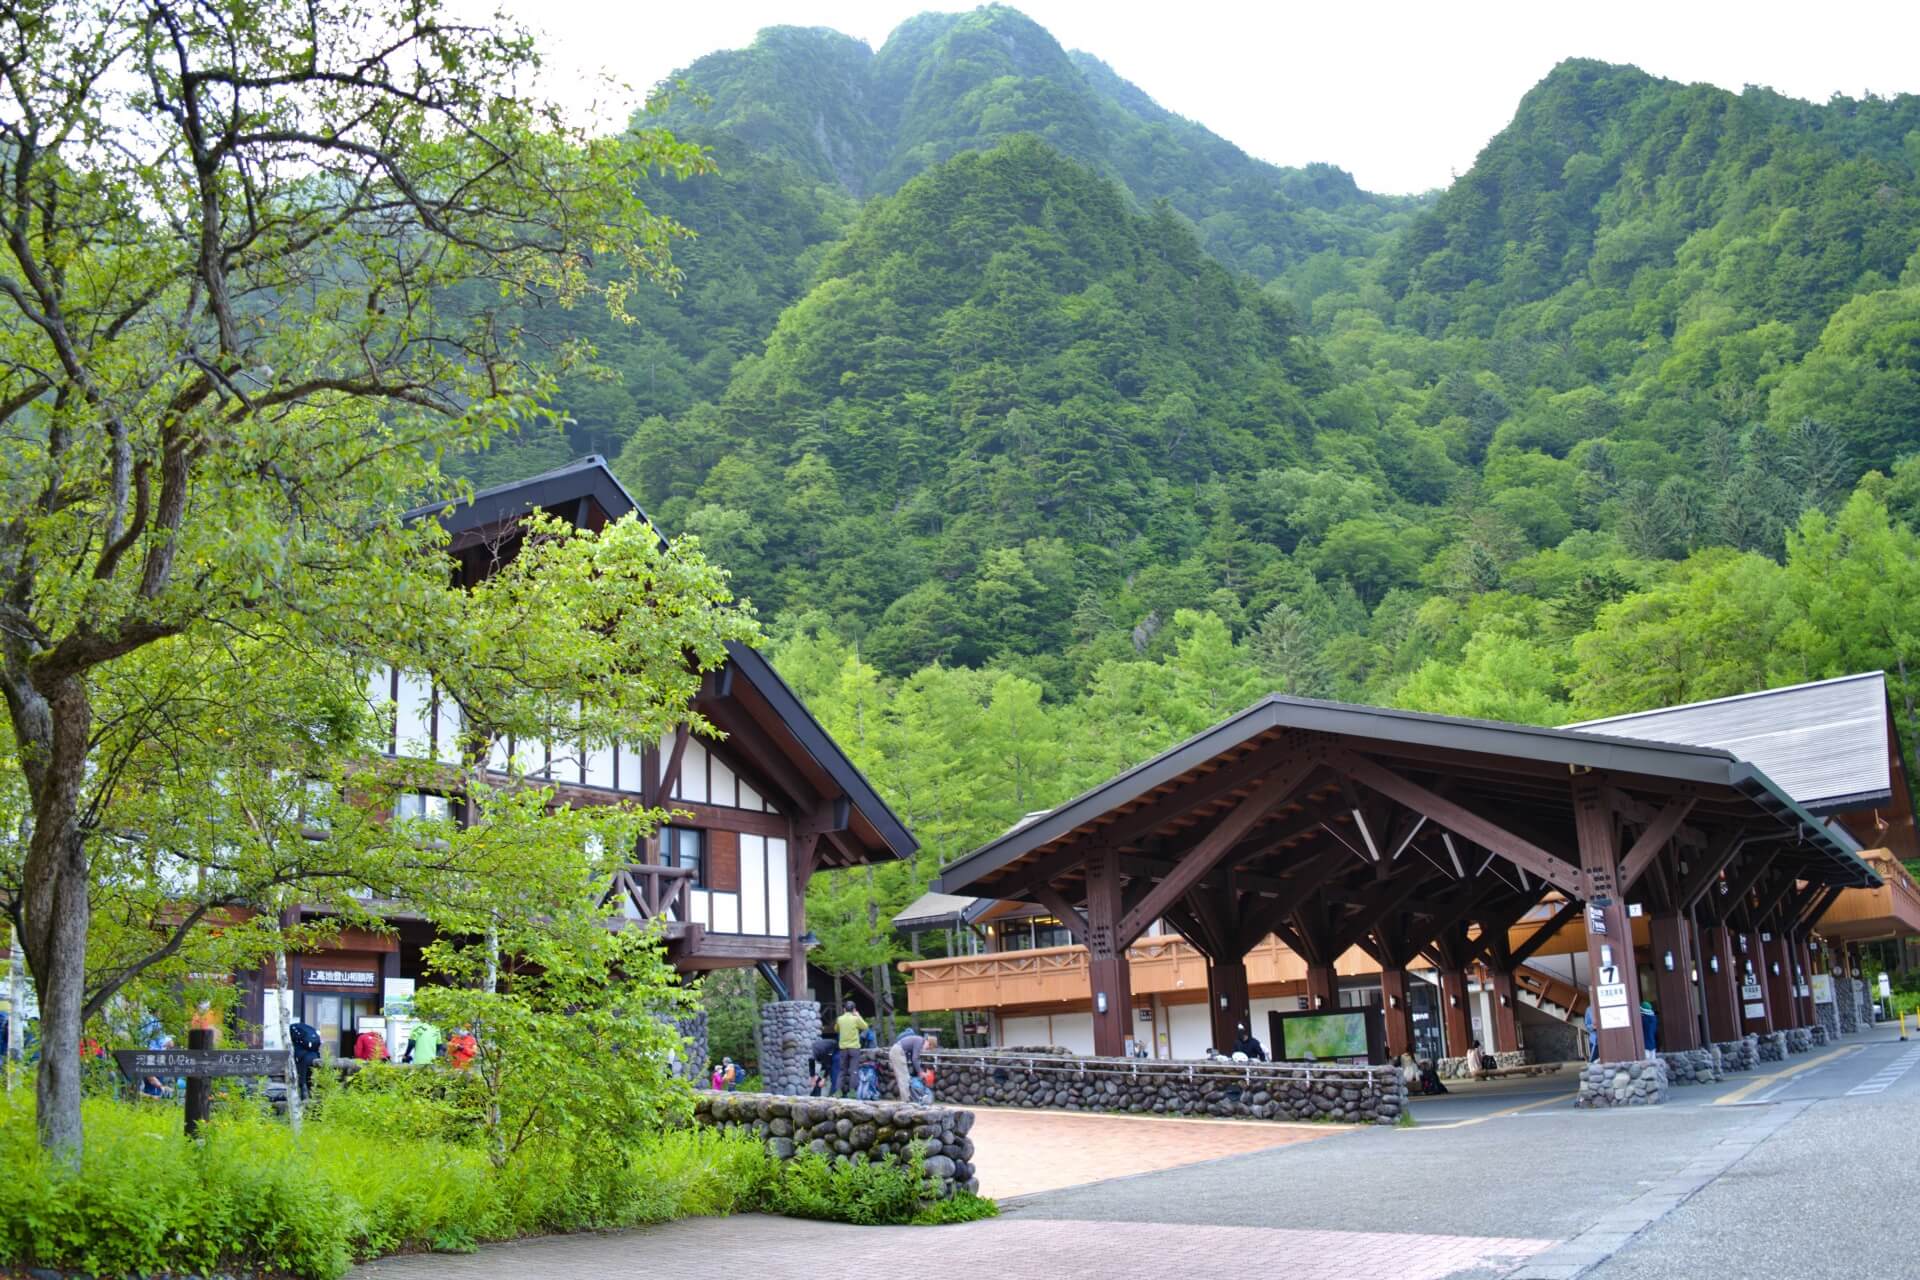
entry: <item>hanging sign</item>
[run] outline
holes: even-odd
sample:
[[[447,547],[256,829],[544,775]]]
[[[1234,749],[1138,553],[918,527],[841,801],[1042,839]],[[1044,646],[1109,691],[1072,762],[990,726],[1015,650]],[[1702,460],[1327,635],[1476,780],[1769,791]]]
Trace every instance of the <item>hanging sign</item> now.
[[[1587,908],[1587,928],[1589,933],[1603,936],[1607,934],[1607,926],[1604,908],[1597,904],[1590,903]]]
[[[1830,1004],[1835,1002],[1833,981],[1832,974],[1814,974],[1811,983],[1813,997],[1816,1003]]]
[[[1621,1029],[1631,1026],[1630,1010],[1623,1004],[1615,1006],[1604,1006],[1599,1009],[1599,1029]]]
[[[1746,1003],[1745,1008],[1745,1017],[1750,1020],[1758,1020],[1765,1017],[1765,1007],[1763,1003]]]
[[[1603,983],[1597,989],[1596,1002],[1600,1007],[1625,1006],[1628,1002],[1627,989],[1625,983]]]
[[[1742,998],[1746,1001],[1760,1001],[1764,999],[1763,989],[1759,983],[1754,982],[1744,984],[1742,990]]]

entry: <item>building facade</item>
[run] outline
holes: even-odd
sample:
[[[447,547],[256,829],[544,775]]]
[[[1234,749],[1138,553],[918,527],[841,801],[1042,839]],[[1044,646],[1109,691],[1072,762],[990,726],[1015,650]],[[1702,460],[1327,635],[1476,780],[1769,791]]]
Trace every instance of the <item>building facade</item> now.
[[[748,646],[729,643],[727,663],[705,676],[692,707],[727,736],[715,742],[681,731],[658,742],[589,746],[543,741],[495,741],[488,771],[503,782],[512,773],[554,787],[560,802],[575,806],[626,804],[669,808],[673,816],[605,886],[602,901],[634,925],[659,922],[673,966],[688,979],[719,968],[758,967],[781,999],[808,991],[805,889],[817,870],[911,856],[916,841],[762,655]],[[400,902],[370,902],[386,924],[384,931],[344,928],[324,950],[288,956],[293,1016],[317,1027],[330,1053],[345,1057],[360,1026],[373,1026],[425,976],[421,952],[436,936],[433,924]],[[537,510],[593,531],[630,514],[646,517],[599,457],[589,457],[564,468],[478,493],[470,503],[415,512],[448,528],[453,582],[475,583],[514,552],[517,525]],[[391,707],[388,757],[459,764],[459,710],[417,674],[387,668],[371,673],[365,695],[373,707]],[[274,1039],[275,974],[271,966],[243,977],[242,1018]],[[394,816],[460,817],[461,799],[450,768],[447,788],[402,795]],[[295,907],[296,920],[317,910]]]

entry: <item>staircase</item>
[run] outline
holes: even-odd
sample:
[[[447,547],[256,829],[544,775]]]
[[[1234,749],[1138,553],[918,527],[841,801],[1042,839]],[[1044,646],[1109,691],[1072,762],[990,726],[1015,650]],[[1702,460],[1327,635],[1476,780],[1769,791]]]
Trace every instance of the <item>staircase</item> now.
[[[1581,1022],[1589,1000],[1584,989],[1548,971],[1529,964],[1523,964],[1513,972],[1516,999],[1569,1024]]]

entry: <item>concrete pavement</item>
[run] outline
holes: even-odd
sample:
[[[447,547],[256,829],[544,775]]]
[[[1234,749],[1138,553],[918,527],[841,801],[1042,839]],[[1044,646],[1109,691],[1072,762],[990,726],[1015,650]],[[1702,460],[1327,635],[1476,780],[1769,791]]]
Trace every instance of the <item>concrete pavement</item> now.
[[[503,1280],[508,1276],[690,1277],[746,1269],[764,1277],[813,1276],[826,1261],[977,1260],[1001,1277],[1101,1277],[1138,1270],[1176,1278],[1252,1269],[1294,1280],[1652,1280],[1656,1277],[1869,1277],[1920,1274],[1907,1241],[1920,1199],[1909,1186],[1920,1134],[1920,1044],[1901,1044],[1884,1028],[1713,1086],[1682,1089],[1663,1107],[1582,1114],[1571,1106],[1572,1078],[1506,1082],[1415,1102],[1416,1128],[1332,1130],[1316,1140],[1268,1145],[1255,1125],[1199,1125],[1209,1152],[1238,1151],[1178,1167],[1136,1171],[1193,1154],[1166,1121],[1077,1115],[1008,1117],[1009,1135],[1022,1123],[1051,1128],[1040,1140],[1003,1143],[1006,1186],[1050,1187],[1063,1178],[1122,1167],[1129,1176],[1005,1197],[1001,1219],[947,1228],[856,1228],[753,1217],[695,1220],[646,1231],[500,1245],[470,1256],[390,1259],[358,1269],[363,1280]],[[1096,1142],[1127,1142],[1128,1126],[1140,1126],[1142,1158],[1114,1166],[1092,1156]]]

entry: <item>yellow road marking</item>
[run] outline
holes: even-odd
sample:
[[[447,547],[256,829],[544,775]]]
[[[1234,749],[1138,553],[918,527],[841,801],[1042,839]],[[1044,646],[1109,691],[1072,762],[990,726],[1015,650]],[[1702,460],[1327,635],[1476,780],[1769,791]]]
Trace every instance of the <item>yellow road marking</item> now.
[[[1860,1050],[1862,1045],[1841,1046],[1821,1056],[1810,1058],[1793,1066],[1755,1079],[1735,1090],[1715,1100],[1713,1105],[1726,1105],[1741,1101],[1768,1086],[1830,1061]]]
[[[1505,1117],[1572,1099],[1579,1095],[1576,1091],[1516,1106],[1481,1116],[1438,1124],[1420,1124],[1416,1118],[1415,1130],[1441,1130],[1474,1125],[1493,1119]]]

